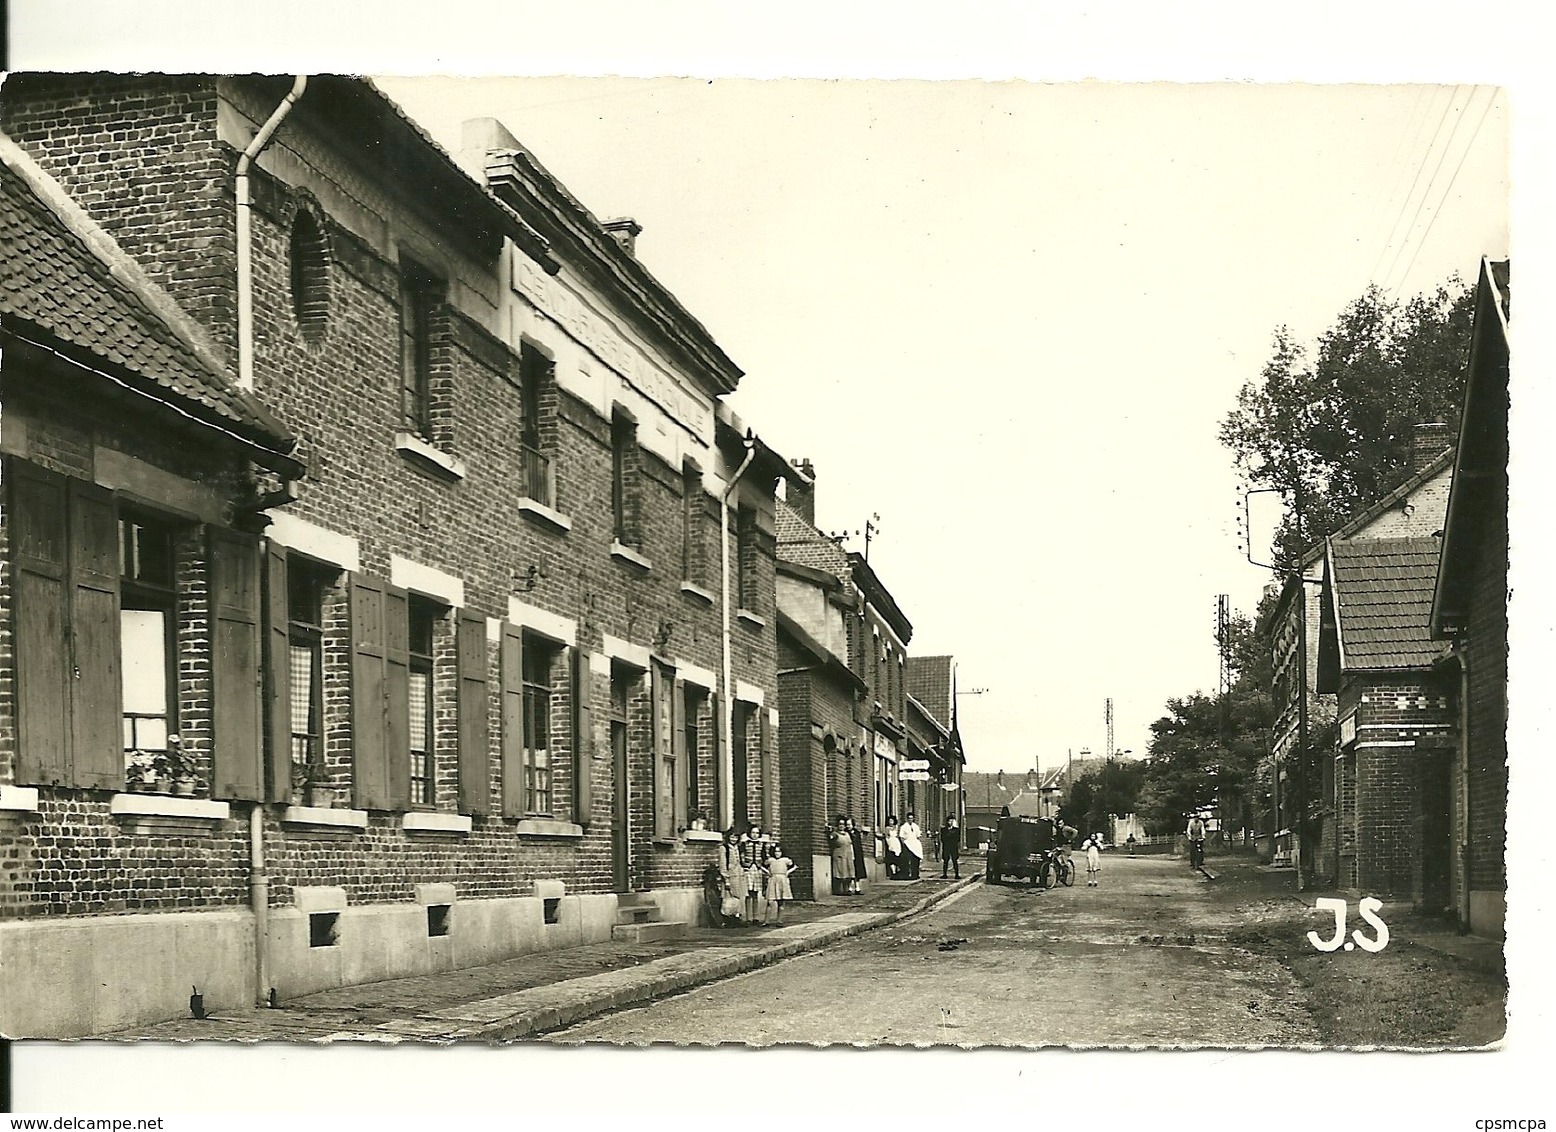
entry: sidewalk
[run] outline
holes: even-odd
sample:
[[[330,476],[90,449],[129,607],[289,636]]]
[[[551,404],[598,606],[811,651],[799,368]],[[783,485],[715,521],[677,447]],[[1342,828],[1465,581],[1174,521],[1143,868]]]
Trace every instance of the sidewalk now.
[[[980,879],[971,861],[968,874],[958,881],[926,876],[916,882],[872,881],[862,896],[786,906],[782,927],[691,928],[679,939],[642,943],[610,942],[528,954],[493,965],[320,992],[263,1009],[183,1019],[101,1035],[112,1040],[353,1041],[506,1041],[532,1036],[598,1014],[753,969],[919,913]]]

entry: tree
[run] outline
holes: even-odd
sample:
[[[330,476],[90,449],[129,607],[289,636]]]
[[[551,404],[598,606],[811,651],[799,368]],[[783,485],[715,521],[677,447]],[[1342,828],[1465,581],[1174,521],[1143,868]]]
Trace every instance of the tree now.
[[[1268,738],[1274,715],[1270,692],[1272,663],[1269,641],[1272,600],[1263,601],[1255,621],[1239,613],[1229,619],[1225,639],[1216,643],[1229,651],[1232,682],[1228,690],[1211,697],[1199,693],[1167,702],[1168,714],[1154,722],[1148,760],[1140,770],[1137,810],[1151,832],[1174,832],[1188,813],[1217,806],[1226,820],[1251,825],[1251,806],[1268,797]]]
[[[1473,312],[1473,292],[1456,276],[1432,292],[1398,303],[1373,286],[1341,312],[1335,324],[1319,338],[1313,359],[1284,325],[1275,331],[1272,354],[1258,378],[1244,383],[1236,408],[1222,420],[1219,436],[1252,486],[1279,489],[1286,509],[1275,539],[1275,562],[1294,565],[1303,550],[1409,479],[1414,425],[1444,421],[1456,437]]]
[[[1070,798],[1062,808],[1064,816],[1084,832],[1108,832],[1110,818],[1135,812],[1146,765],[1139,761],[1116,759],[1087,771],[1070,787]]]

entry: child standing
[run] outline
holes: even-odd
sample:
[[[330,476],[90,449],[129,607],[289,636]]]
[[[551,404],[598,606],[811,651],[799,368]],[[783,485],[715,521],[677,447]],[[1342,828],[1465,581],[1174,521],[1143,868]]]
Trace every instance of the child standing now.
[[[762,896],[762,875],[760,852],[763,847],[760,842],[749,837],[742,839],[739,844],[740,864],[746,879],[744,891],[744,918],[747,925],[759,924],[758,916],[759,906]]]
[[[1082,846],[1086,854],[1087,864],[1088,887],[1098,887],[1100,875],[1100,854],[1103,841],[1101,833],[1094,833],[1086,839]]]
[[[782,846],[776,843],[771,846],[764,867],[766,875],[766,896],[771,917],[770,923],[781,924],[782,908],[783,902],[793,900],[792,887],[789,879],[795,863],[783,853]]]

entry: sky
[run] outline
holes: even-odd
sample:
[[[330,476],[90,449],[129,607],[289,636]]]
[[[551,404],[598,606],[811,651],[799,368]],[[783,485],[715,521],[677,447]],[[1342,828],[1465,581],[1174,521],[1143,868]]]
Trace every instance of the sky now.
[[[778,452],[815,463],[818,525],[830,533],[874,527],[869,560],[915,626],[909,652],[958,658],[962,733],[973,770],[1059,765],[1070,751],[1106,749],[1105,701],[1114,699],[1116,749],[1143,754],[1168,697],[1216,689],[1215,595],[1251,614],[1269,577],[1239,549],[1240,488],[1216,427],[1266,359],[1278,324],[1311,339],[1372,282],[1403,298],[1457,275],[1473,281],[1481,255],[1508,254],[1507,97],[1489,84],[1362,86],[692,79],[378,78],[382,86],[454,153],[466,118],[499,118],[597,217],[632,216],[643,225],[636,253],[747,371],[731,404]]]

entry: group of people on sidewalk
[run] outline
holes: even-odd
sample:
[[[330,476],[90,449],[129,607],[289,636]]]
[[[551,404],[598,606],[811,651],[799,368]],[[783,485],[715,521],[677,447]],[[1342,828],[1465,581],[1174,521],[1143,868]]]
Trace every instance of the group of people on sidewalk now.
[[[863,833],[852,817],[840,814],[826,831],[831,858],[833,895],[859,895],[861,882],[868,879],[868,860]],[[912,811],[900,823],[895,815],[888,815],[882,831],[884,842],[883,866],[887,879],[913,881],[921,879],[921,868],[925,856],[924,833]],[[956,878],[960,879],[960,828],[955,818],[947,816],[939,833],[943,879],[954,869]]]
[[[718,868],[721,885],[721,915],[726,926],[767,924],[781,924],[783,903],[794,899],[790,877],[794,869],[794,863],[777,840],[765,836],[759,824],[751,823],[743,834],[735,826],[727,830],[719,851]]]

